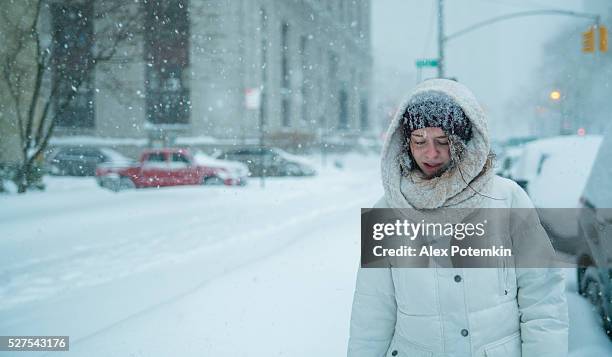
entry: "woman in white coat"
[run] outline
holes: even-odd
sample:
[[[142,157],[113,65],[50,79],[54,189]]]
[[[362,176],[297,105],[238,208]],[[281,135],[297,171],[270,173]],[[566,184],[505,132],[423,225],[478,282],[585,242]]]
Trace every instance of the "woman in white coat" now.
[[[568,321],[564,279],[561,269],[552,268],[472,269],[450,268],[359,268],[351,316],[348,357],[465,357],[469,356],[504,357],[567,357]],[[421,83],[410,96],[403,101],[390,125],[382,152],[381,167],[384,196],[376,203],[375,208],[411,208],[415,209],[460,208],[529,208],[534,207],[525,192],[514,182],[494,175],[485,114],[473,95],[465,86],[451,80],[433,79]]]

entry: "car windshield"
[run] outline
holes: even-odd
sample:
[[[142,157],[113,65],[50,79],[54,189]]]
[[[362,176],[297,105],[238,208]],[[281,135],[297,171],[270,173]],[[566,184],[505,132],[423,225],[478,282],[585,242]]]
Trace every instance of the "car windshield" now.
[[[146,158],[146,161],[151,162],[164,162],[166,161],[165,156],[163,153],[149,153]]]
[[[189,164],[190,162],[183,154],[179,153],[173,153],[172,156],[172,162],[179,163]]]

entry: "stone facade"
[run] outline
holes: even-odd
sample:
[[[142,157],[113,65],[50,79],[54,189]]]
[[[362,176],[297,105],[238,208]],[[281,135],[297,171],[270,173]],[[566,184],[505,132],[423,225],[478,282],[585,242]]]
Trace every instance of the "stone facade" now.
[[[88,127],[59,126],[55,134],[56,139],[72,136],[91,136],[105,138],[147,138],[165,145],[184,138],[183,143],[239,145],[258,142],[263,124],[264,139],[267,144],[286,146],[318,143],[322,140],[349,143],[359,138],[371,136],[370,113],[372,108],[370,90],[372,60],[370,40],[370,0],[149,0],[163,3],[170,8],[186,6],[189,10],[168,18],[167,23],[184,19],[190,26],[179,31],[187,41],[178,47],[171,43],[165,56],[175,62],[173,52],[185,50],[189,58],[183,58],[178,66],[158,68],[160,57],[150,56],[147,51],[150,39],[145,35],[119,47],[113,60],[97,65],[94,75],[95,89],[93,104],[94,124]],[[186,122],[171,120],[152,123],[150,112],[151,81],[163,75],[165,68],[173,68],[174,73],[161,81],[165,87],[176,88],[186,95],[177,105],[187,112]],[[253,100],[250,109],[245,105],[247,91]],[[103,26],[96,22],[94,32]],[[159,70],[152,77],[152,68]]]

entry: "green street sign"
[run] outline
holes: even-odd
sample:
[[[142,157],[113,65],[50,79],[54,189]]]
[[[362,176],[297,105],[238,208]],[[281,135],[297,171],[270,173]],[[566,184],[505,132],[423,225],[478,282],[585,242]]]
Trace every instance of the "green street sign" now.
[[[418,68],[425,67],[437,67],[439,62],[438,61],[437,59],[422,59],[416,61],[416,65]]]

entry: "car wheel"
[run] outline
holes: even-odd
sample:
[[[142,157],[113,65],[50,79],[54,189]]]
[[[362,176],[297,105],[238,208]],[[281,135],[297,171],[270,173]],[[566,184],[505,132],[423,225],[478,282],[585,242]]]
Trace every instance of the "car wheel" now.
[[[612,296],[608,295],[612,293],[610,286],[602,285],[603,288],[601,298],[603,304],[602,307],[603,312],[602,315],[603,323],[603,327],[608,337],[612,340]],[[605,277],[607,284],[612,284],[612,269],[608,269]]]
[[[223,185],[224,183],[224,181],[220,178],[216,176],[212,176],[208,177],[205,177],[203,181],[203,184],[206,185]]]
[[[586,283],[585,290],[585,296],[593,306],[597,307],[598,312],[601,314],[601,286],[598,281],[592,279],[588,279]]]
[[[606,333],[608,337],[612,340],[612,316],[610,316],[610,313],[603,315],[603,326]]]
[[[102,188],[109,189],[113,190],[112,189],[112,188],[108,186],[105,182],[98,178],[96,180],[97,185]]]
[[[61,172],[59,168],[58,167],[54,165],[50,165],[49,168],[49,174],[55,176],[57,176],[61,174]]]
[[[610,306],[603,306],[608,303],[605,295],[604,286],[601,281],[598,269],[595,267],[588,267],[585,271],[583,277],[584,280],[582,284],[584,292],[583,294],[596,309],[598,314],[602,320],[604,329],[608,336],[612,334],[611,330],[612,328],[609,313],[606,313]]]
[[[121,177],[119,181],[119,190],[132,189],[136,188],[136,187],[133,181],[128,177],[124,177]]]
[[[298,165],[291,163],[284,165],[284,171],[285,175],[292,176],[300,176],[302,175],[302,171],[300,167]]]

